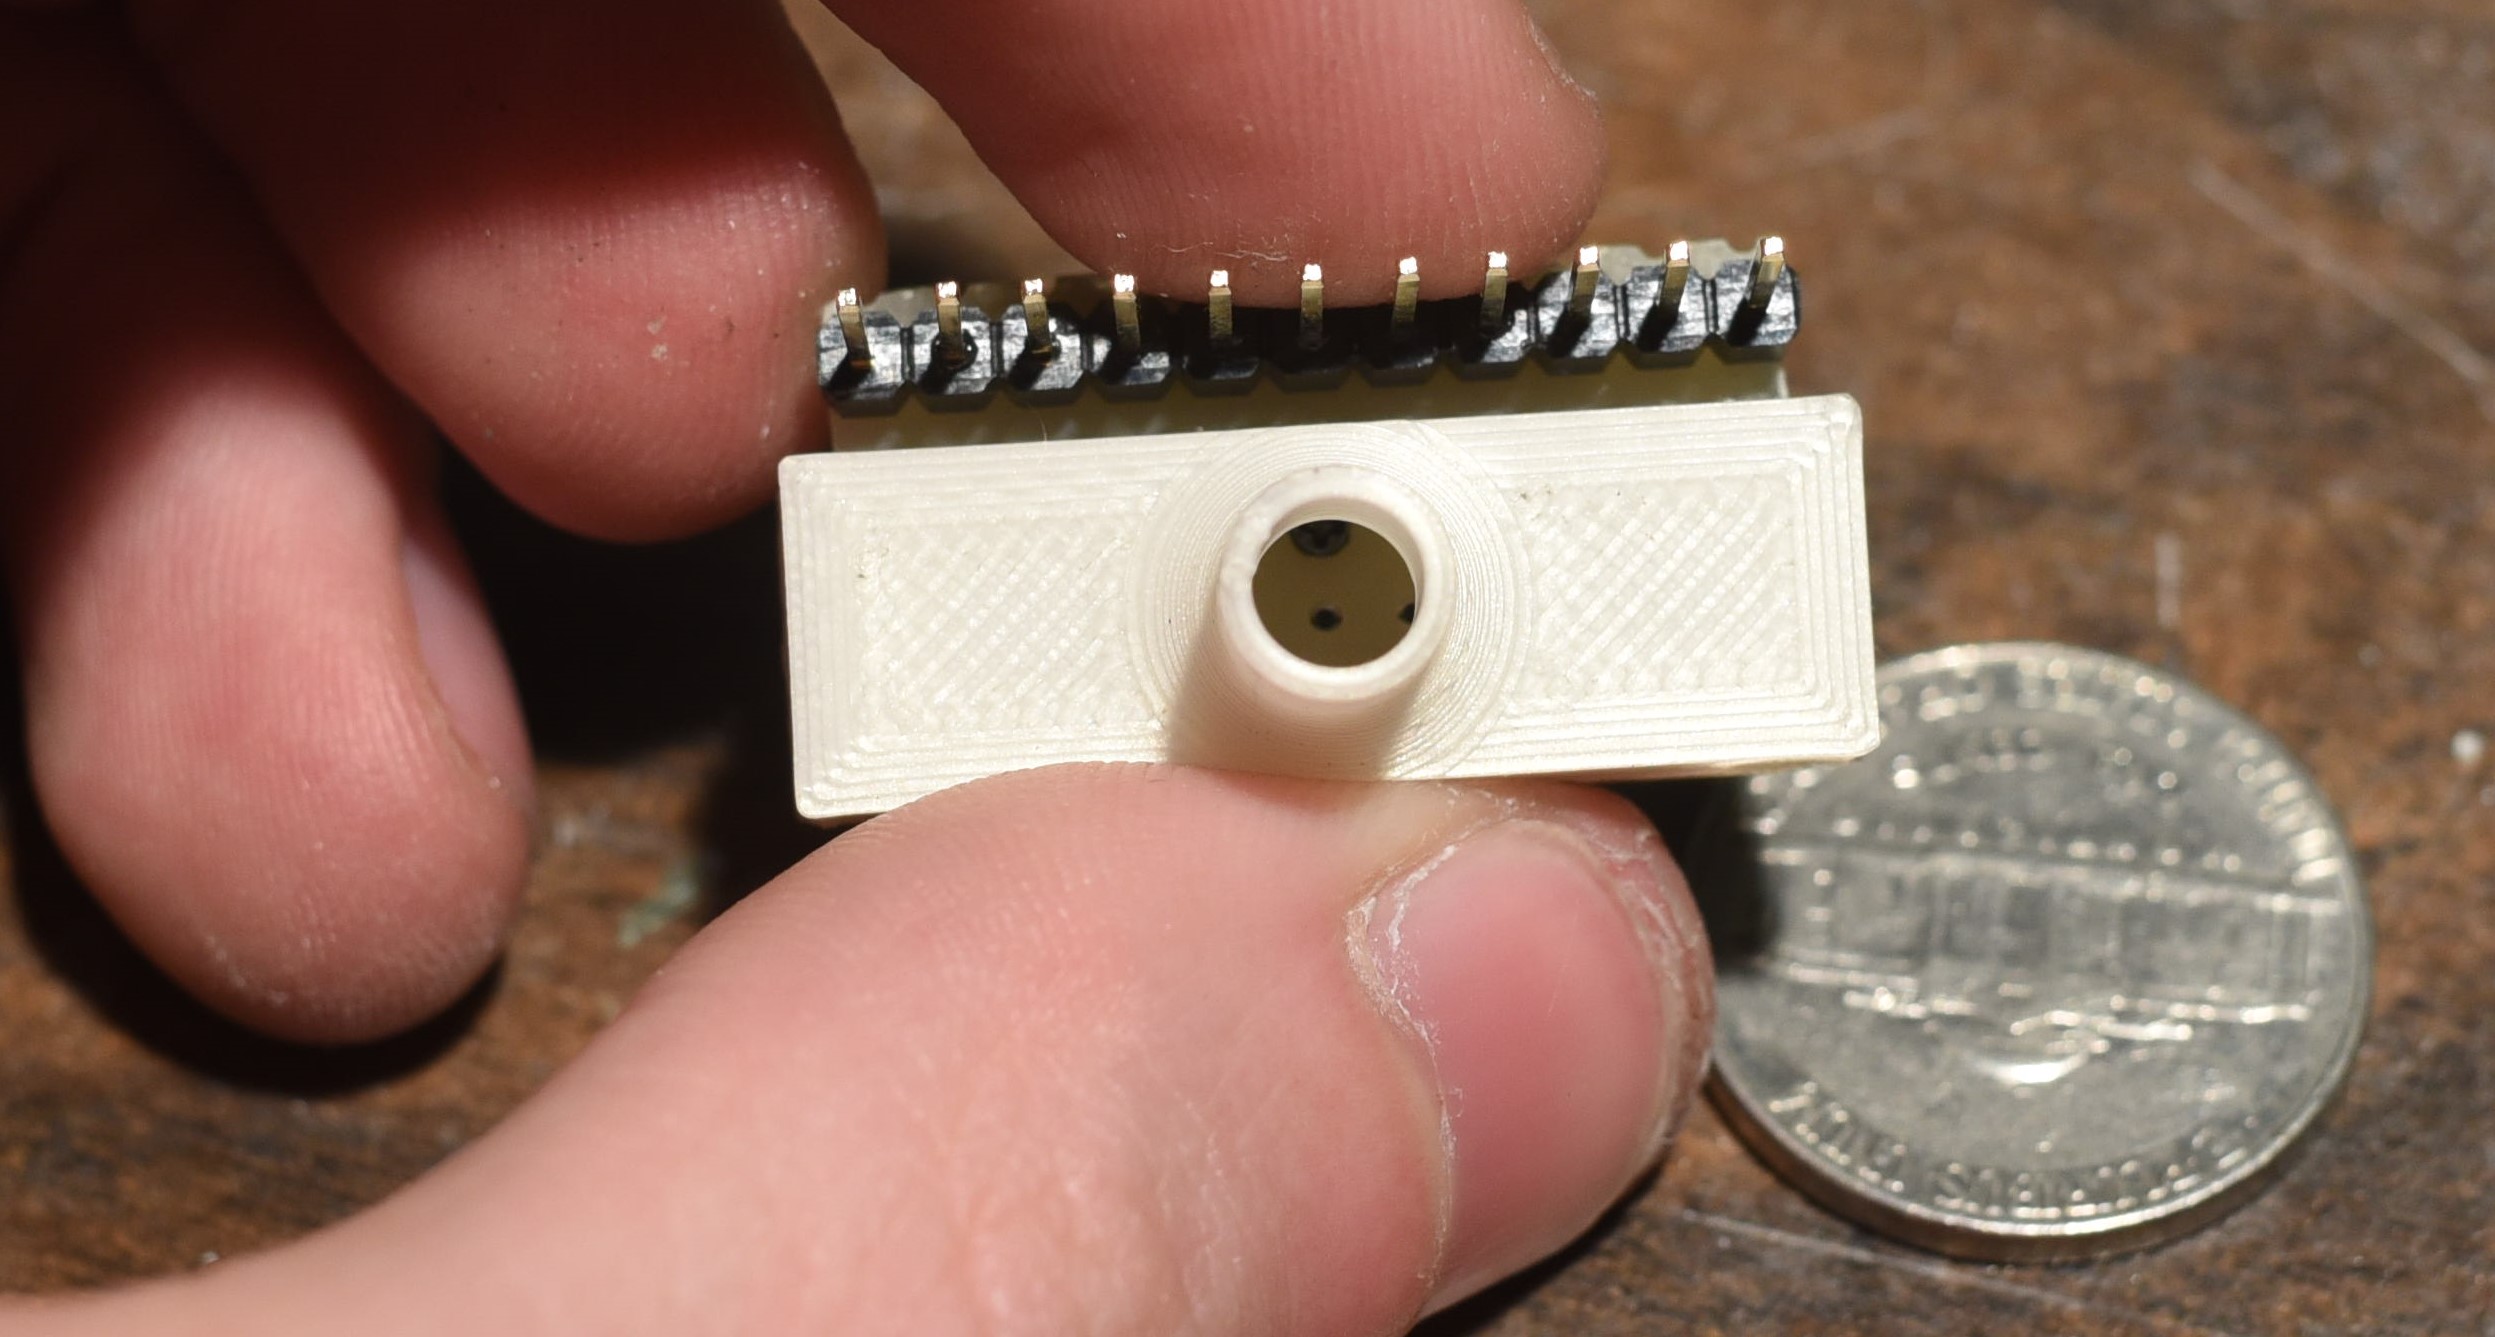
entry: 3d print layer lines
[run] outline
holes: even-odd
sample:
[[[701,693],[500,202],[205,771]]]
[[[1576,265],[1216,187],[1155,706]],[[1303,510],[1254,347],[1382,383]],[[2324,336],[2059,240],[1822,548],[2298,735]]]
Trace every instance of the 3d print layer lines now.
[[[1857,406],[1837,396],[1415,420],[1323,423],[1103,439],[792,456],[781,465],[797,799],[808,818],[870,815],[963,780],[1064,761],[1176,761],[1280,774],[1377,780],[1542,774],[1614,778],[1753,770],[1854,757],[1877,744]]]

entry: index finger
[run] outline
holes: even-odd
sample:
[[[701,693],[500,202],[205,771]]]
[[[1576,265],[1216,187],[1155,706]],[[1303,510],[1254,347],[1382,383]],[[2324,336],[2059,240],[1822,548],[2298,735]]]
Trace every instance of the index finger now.
[[[821,406],[807,404],[814,320],[832,282],[870,282],[881,251],[870,203],[827,100],[770,0],[463,0],[380,8],[316,0],[148,1],[132,7],[147,49],[247,178],[339,321],[379,366],[501,486],[557,522],[611,536],[653,536],[720,519],[764,495],[776,456],[820,442]],[[1569,242],[1591,205],[1601,159],[1597,111],[1551,60],[1517,0],[966,0],[935,6],[836,0],[835,8],[945,102],[985,157],[1061,242],[1089,265],[1133,273],[1160,292],[1199,292],[1211,267],[1228,268],[1243,301],[1288,302],[1303,262],[1323,262],[1335,301],[1383,299],[1402,255],[1418,256],[1426,293],[1444,296],[1478,281],[1483,251],[1501,248],[1526,267]]]
[[[1594,98],[1565,74],[1518,0],[985,0],[937,6],[827,0],[830,7],[943,102],[981,154],[1061,244],[1096,270],[1135,273],[1144,287],[1180,296],[1201,293],[1210,269],[1225,268],[1241,300],[1279,306],[1295,301],[1302,264],[1323,264],[1329,299],[1374,303],[1390,295],[1399,257],[1418,257],[1425,296],[1449,296],[1478,287],[1485,251],[1502,249],[1527,270],[1573,242],[1592,208],[1604,156]]]

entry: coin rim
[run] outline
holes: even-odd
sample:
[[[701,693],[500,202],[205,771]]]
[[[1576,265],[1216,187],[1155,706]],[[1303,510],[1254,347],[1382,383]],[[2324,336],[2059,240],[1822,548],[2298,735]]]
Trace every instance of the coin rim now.
[[[2276,1179],[2312,1126],[2343,1093],[2372,1013],[2375,936],[2369,889],[2337,809],[2299,756],[2275,733],[2182,675],[2106,651],[2042,641],[1962,643],[1892,660],[1875,670],[1877,689],[1930,672],[2057,657],[2139,670],[2194,694],[2218,719],[2250,730],[2271,746],[2315,796],[2323,824],[2339,845],[2353,893],[2355,944],[2354,1018],[2300,1109],[2260,1151],[2231,1172],[2190,1194],[2114,1216],[2073,1223],[2026,1223],[1982,1220],[1875,1194],[1834,1175],[1784,1128],[1760,1109],[1723,1062],[1722,1034],[1730,1013],[1720,1007],[1709,1088],[1714,1105],[1740,1138],[1785,1181],[1832,1211],[1893,1238],[1950,1256],[1996,1262],[2072,1260],[2138,1250],[2188,1234],[2237,1209]]]

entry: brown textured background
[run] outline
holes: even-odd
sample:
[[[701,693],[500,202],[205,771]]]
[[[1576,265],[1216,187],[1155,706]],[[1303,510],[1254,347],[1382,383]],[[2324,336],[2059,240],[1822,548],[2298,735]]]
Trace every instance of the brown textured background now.
[[[1784,233],[1810,286],[1810,321],[1792,368],[1799,391],[1850,390],[1868,412],[1875,591],[1883,656],[1963,640],[2034,636],[2099,646],[2179,668],[2274,728],[2318,771],[2360,846],[2381,929],[2373,1023],[2349,1089],[2280,1183],[2240,1213],[2177,1245],[2091,1265],[1990,1268],[1940,1261],[1851,1230],[1780,1185],[1702,1111],[1666,1170],[1570,1256],[1441,1322],[1442,1333],[2495,1333],[2495,757],[2466,764],[2463,730],[2495,735],[2495,369],[2495,145],[2495,8],[2480,0],[1767,0],[1745,4],[1551,0],[1538,6],[1561,54],[1609,106],[1613,171],[1591,238],[1653,244],[1679,235]],[[137,961],[65,872],[28,814],[21,761],[0,769],[9,819],[0,865],[17,903],[0,941],[0,1288],[49,1290],[171,1270],[280,1241],[370,1203],[485,1128],[566,1060],[698,922],[820,839],[787,817],[773,535],[763,522],[667,549],[611,550],[551,535],[459,479],[456,499],[511,642],[544,761],[541,851],[525,911],[501,971],[454,1015],[405,1040],[349,1054],[309,1054],[249,1038],[199,1013]],[[905,79],[809,15],[896,234],[898,279],[1052,272],[1065,264]]]

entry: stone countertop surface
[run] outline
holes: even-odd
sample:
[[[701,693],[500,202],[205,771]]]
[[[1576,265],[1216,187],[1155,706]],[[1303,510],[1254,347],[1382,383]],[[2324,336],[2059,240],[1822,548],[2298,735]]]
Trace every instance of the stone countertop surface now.
[[[1810,288],[1809,324],[1791,363],[1796,392],[1849,391],[1865,406],[1878,639],[1883,657],[1970,639],[2052,639],[2105,648],[2184,672],[2278,733],[2315,771],[2358,846],[2380,933],[2371,1025],[2348,1088],[2277,1183],[2239,1212],[2173,1245],[2093,1263],[1988,1268],[1901,1248],[1829,1217],[1767,1172],[1702,1108],[1666,1167],[1568,1255],[1431,1325],[1434,1334],[2482,1333],[2495,1326],[2495,755],[2495,412],[2495,173],[2495,12],[2478,0],[1767,0],[1740,5],[1550,0],[1536,7],[1563,60],[1607,105],[1613,162],[1590,238],[1654,245],[1677,236],[1783,234]],[[0,866],[18,910],[0,922],[0,1288],[44,1291],[182,1269],[284,1240],[375,1201],[490,1125],[571,1056],[699,922],[822,839],[788,814],[775,538],[766,520],[664,548],[610,549],[559,537],[455,477],[454,503],[509,641],[542,755],[540,856],[505,962],[463,1008],[407,1038],[339,1055],[257,1041],[203,1014],[143,965],[71,879],[29,813],[17,735],[6,735]],[[1070,269],[913,85],[822,20],[801,15],[884,197],[900,281]]]

